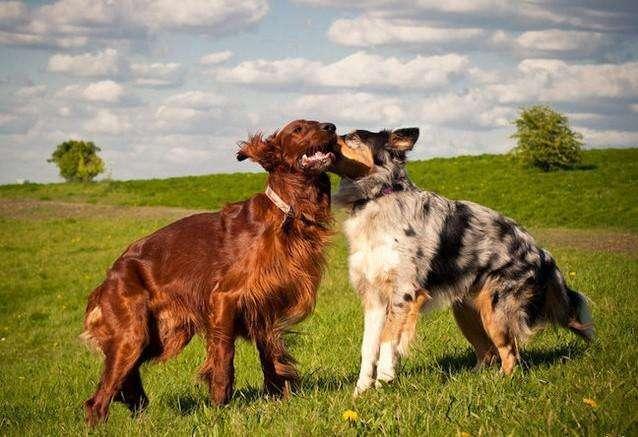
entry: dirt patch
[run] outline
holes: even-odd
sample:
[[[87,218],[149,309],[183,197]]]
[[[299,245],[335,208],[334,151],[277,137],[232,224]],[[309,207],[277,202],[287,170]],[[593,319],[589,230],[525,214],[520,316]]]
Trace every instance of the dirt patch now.
[[[51,201],[44,201],[32,199],[0,199],[0,218],[19,220],[47,220],[71,218],[86,219],[159,219],[174,220],[203,211],[199,210],[167,207],[139,207]],[[549,228],[534,229],[532,233],[540,245],[550,247],[554,246],[571,248],[579,250],[611,252],[627,254],[633,257],[638,257],[638,235],[627,232],[606,230]],[[343,218],[337,209],[336,214],[337,223]]]
[[[140,207],[63,202],[53,201],[43,201],[31,199],[0,199],[0,217],[5,219],[24,220],[47,220],[71,218],[88,219],[116,219],[120,218],[139,219],[170,219],[174,220],[203,211],[180,208],[162,207]]]
[[[536,240],[543,246],[557,246],[589,251],[594,251],[613,252],[627,254],[638,258],[638,235],[627,232],[589,229],[580,229],[548,228],[534,230],[533,234]]]

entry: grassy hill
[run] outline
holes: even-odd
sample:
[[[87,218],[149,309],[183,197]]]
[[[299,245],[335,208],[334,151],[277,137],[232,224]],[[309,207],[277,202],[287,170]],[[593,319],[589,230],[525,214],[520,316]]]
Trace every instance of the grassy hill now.
[[[521,221],[552,252],[571,286],[590,297],[598,338],[587,346],[565,330],[546,329],[521,348],[522,365],[510,379],[502,376],[495,367],[473,371],[474,356],[448,310],[433,311],[422,318],[412,355],[401,362],[397,382],[353,400],[351,395],[357,377],[363,320],[359,298],[349,285],[346,241],[338,232],[327,251],[328,264],[318,294],[316,310],[287,339],[302,376],[300,390],[289,400],[266,399],[261,393],[262,373],[254,346],[244,341],[237,342],[235,391],[228,407],[211,407],[206,388],[197,382],[196,373],[205,356],[203,341],[196,337],[181,355],[161,365],[145,365],[142,370],[144,385],[151,401],[148,411],[135,420],[121,404],[112,405],[109,422],[92,432],[84,425],[82,405],[97,385],[102,359],[89,353],[79,341],[87,295],[104,279],[105,271],[129,243],[192,211],[165,206],[212,209],[264,189],[264,174],[239,174],[88,184],[37,184],[0,186],[0,396],[0,435],[312,435],[638,435],[638,307],[634,293],[638,288],[638,149],[587,151],[582,169],[549,173],[515,167],[503,156],[462,157],[410,163],[410,174],[420,186],[454,198],[463,198],[489,205]],[[351,423],[343,419],[344,410],[355,410],[359,418]]]
[[[527,169],[514,165],[505,155],[488,155],[414,161],[409,164],[410,175],[419,186],[452,198],[470,200],[487,205],[531,227],[571,227],[575,228],[608,227],[638,230],[638,148],[597,150],[585,151],[583,164],[574,170],[545,173],[535,169]],[[90,184],[36,184],[0,186],[0,197],[26,197],[44,200],[55,200],[142,206],[170,206],[201,209],[217,209],[227,202],[240,200],[264,189],[265,173],[236,173],[148,180],[106,181]]]

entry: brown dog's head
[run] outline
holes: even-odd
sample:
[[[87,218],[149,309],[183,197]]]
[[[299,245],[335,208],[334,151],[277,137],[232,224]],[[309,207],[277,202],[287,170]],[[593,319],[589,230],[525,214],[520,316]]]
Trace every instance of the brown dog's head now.
[[[335,125],[331,123],[321,123],[316,121],[296,120],[289,123],[280,130],[265,139],[259,134],[250,137],[247,141],[240,143],[240,149],[237,153],[237,159],[241,161],[248,158],[260,164],[266,171],[271,172],[278,170],[316,174],[326,171],[334,162],[335,156],[332,151],[337,139]]]

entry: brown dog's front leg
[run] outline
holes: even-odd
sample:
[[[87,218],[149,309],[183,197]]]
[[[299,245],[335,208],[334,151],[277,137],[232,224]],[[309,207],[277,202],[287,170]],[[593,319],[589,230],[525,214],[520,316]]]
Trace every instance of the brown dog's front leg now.
[[[294,388],[298,380],[298,375],[294,365],[295,361],[286,351],[285,346],[281,337],[271,335],[266,338],[257,339],[256,343],[258,349],[264,377],[264,387],[266,394],[282,396],[287,399],[290,395],[290,391]]]

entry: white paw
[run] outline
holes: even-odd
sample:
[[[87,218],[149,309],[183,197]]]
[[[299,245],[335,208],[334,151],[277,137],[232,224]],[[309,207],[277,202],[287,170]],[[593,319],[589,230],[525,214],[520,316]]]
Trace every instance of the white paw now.
[[[353,397],[357,397],[367,390],[373,386],[374,382],[375,381],[371,378],[368,378],[364,379],[360,379],[357,383],[353,393]]]
[[[378,373],[377,378],[375,382],[375,387],[379,388],[386,384],[390,383],[395,379],[395,375],[394,371],[386,371],[384,372],[382,371]]]

